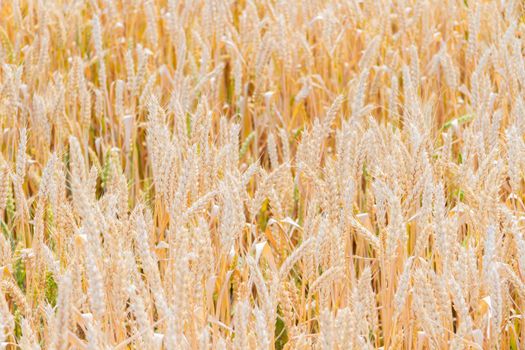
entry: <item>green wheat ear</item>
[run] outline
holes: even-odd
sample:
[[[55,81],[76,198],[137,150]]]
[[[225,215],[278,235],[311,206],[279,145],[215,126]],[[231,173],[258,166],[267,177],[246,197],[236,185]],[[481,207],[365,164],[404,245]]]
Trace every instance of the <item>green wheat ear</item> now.
[[[15,262],[13,266],[13,273],[17,284],[19,288],[23,291],[25,291],[26,287],[26,267],[20,255],[21,253],[22,245],[18,244],[16,248],[15,253],[14,255],[16,259]]]
[[[7,218],[8,222],[13,219],[13,218],[15,214],[15,204],[13,190],[11,183],[8,187],[7,200],[6,210],[7,212]]]
[[[17,306],[15,306],[15,311],[13,312],[14,320],[15,324],[14,335],[16,339],[20,339],[22,336],[22,329],[21,325],[22,321],[22,314]]]
[[[443,125],[442,130],[445,130],[451,127],[455,123],[457,123],[458,126],[466,123],[474,119],[474,114],[466,114],[448,121]]]
[[[109,180],[109,176],[111,167],[111,160],[110,151],[107,151],[105,155],[104,165],[103,165],[101,174],[100,175],[102,188],[105,189],[106,187],[107,181]]]
[[[253,130],[245,139],[242,144],[241,147],[239,154],[239,158],[241,158],[242,159],[247,152],[251,143],[255,136],[255,132]]]

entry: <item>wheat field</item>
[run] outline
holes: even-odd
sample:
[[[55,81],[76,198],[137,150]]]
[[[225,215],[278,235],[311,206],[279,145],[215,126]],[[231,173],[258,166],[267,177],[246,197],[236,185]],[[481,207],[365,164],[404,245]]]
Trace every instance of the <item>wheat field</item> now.
[[[0,349],[90,349],[272,349],[525,349],[525,3],[515,0],[1,0],[0,13]]]

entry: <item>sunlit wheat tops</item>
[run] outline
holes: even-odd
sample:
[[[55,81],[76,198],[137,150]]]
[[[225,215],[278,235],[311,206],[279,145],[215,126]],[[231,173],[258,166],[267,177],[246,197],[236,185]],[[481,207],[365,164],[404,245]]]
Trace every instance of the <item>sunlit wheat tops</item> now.
[[[103,350],[262,349],[415,349],[525,349],[525,6],[521,0],[365,0],[13,0],[0,2],[0,349]]]

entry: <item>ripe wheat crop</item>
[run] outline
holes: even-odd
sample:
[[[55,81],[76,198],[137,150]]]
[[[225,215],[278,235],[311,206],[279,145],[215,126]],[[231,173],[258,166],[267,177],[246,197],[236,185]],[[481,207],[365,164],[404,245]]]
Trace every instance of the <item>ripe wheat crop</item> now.
[[[0,349],[49,350],[302,349],[525,349],[525,4],[516,0],[1,0],[0,5]]]

